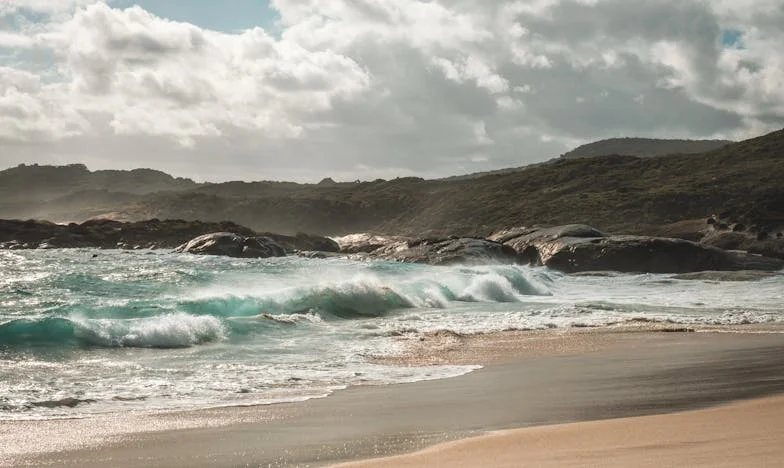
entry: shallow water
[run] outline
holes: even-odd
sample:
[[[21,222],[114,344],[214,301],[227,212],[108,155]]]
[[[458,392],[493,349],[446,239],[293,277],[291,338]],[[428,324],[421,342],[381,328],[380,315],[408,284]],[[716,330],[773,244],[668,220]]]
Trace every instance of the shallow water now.
[[[255,260],[195,256],[158,251],[104,251],[77,249],[73,250],[0,251],[0,419],[73,417],[105,412],[186,408],[293,401],[322,396],[350,385],[397,383],[455,376],[474,369],[466,366],[396,367],[368,362],[367,357],[398,352],[406,341],[429,331],[449,330],[461,333],[521,329],[608,325],[639,319],[684,324],[716,324],[777,323],[783,321],[784,276],[763,277],[756,281],[681,280],[669,275],[568,276],[542,268],[514,266],[446,267],[394,263],[288,258]]]

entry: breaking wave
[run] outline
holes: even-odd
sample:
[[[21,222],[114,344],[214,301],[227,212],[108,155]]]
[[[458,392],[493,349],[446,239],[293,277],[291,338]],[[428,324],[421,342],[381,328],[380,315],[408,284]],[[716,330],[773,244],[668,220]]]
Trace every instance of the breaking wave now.
[[[219,340],[225,336],[225,330],[219,318],[207,316],[194,316],[182,313],[175,313],[152,318],[119,320],[113,319],[77,319],[58,317],[35,319],[17,319],[0,324],[0,348],[5,347],[30,346],[34,347],[47,346],[103,347],[108,348],[130,347],[139,348],[181,348]]]

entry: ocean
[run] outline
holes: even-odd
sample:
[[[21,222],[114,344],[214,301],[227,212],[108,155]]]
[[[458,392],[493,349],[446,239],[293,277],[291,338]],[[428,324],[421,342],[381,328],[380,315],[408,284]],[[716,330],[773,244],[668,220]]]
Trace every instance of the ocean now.
[[[414,264],[291,257],[255,260],[175,254],[168,251],[56,250],[0,251],[0,420],[88,417],[100,413],[170,410],[297,401],[327,396],[333,391],[355,385],[380,385],[452,377],[473,371],[477,366],[399,366],[384,364],[372,357],[394,355],[427,333],[444,330],[461,333],[582,327],[611,327],[629,323],[658,322],[688,326],[712,325],[777,324],[784,320],[784,275],[759,275],[740,281],[670,275],[566,275],[540,267],[504,265],[440,267]]]

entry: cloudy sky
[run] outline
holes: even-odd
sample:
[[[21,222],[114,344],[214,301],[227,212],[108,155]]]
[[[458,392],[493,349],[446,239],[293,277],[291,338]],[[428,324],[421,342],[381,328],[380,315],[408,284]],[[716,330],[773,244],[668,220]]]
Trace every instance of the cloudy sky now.
[[[82,162],[92,169],[150,167],[200,180],[269,179],[315,181],[327,176],[342,180],[415,175],[434,177],[523,165],[553,158],[579,144],[606,137],[627,136],[742,139],[784,127],[784,3],[780,0],[239,0],[0,0],[0,169],[21,163],[57,164]]]

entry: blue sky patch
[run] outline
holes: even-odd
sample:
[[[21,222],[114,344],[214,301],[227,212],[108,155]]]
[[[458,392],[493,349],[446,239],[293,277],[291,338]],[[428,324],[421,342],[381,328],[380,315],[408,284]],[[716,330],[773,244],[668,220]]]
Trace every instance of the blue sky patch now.
[[[231,33],[256,27],[261,27],[267,30],[273,30],[275,22],[278,18],[277,12],[271,8],[267,0],[230,0],[226,1],[206,0],[117,0],[112,2],[112,6],[123,8],[138,5],[157,16],[177,21],[192,23],[202,28]]]
[[[722,44],[725,48],[736,49],[741,49],[745,48],[742,41],[743,35],[742,31],[735,29],[727,29],[722,31]]]

